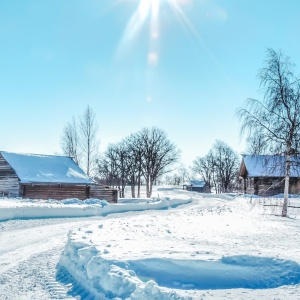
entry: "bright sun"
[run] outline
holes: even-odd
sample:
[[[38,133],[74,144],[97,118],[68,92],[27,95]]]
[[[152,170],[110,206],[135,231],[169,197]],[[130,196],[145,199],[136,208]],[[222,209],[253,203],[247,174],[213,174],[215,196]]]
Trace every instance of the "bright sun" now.
[[[193,27],[188,19],[184,13],[182,7],[189,3],[193,0],[140,0],[138,4],[137,8],[131,17],[127,25],[120,47],[120,52],[124,45],[128,47],[138,35],[143,25],[147,22],[149,22],[149,31],[150,47],[147,59],[149,65],[153,66],[157,65],[158,61],[158,55],[156,47],[157,41],[160,37],[159,14],[162,6],[168,5],[173,13],[177,18],[181,24],[187,27],[193,31]]]

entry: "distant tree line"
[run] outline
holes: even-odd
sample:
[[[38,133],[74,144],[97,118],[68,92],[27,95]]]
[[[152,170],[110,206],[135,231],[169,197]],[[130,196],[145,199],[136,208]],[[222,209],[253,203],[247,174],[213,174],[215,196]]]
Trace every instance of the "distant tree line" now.
[[[238,181],[238,175],[239,161],[237,153],[232,150],[228,145],[221,141],[216,141],[211,150],[203,157],[198,157],[193,163],[192,170],[197,174],[205,181],[206,181],[210,188],[214,188],[216,193],[220,193],[232,191],[236,188]]]
[[[192,180],[195,176],[200,177],[204,180],[219,193],[232,190],[236,180],[238,159],[236,153],[228,146],[223,142],[217,141],[213,147],[205,157],[198,157],[194,162],[192,168],[187,168],[181,164],[174,170],[175,165],[179,161],[180,153],[178,149],[168,138],[166,133],[157,127],[145,128],[128,136],[118,143],[110,144],[101,156],[99,152],[99,140],[97,139],[98,127],[95,112],[88,106],[81,116],[72,119],[64,128],[61,140],[61,146],[64,154],[69,156],[84,169],[88,176],[96,177],[99,182],[119,189],[120,197],[125,197],[125,187],[130,186],[132,198],[141,197],[141,186],[146,185],[146,196],[151,198],[153,185],[158,183],[162,183],[172,185],[181,185]]]

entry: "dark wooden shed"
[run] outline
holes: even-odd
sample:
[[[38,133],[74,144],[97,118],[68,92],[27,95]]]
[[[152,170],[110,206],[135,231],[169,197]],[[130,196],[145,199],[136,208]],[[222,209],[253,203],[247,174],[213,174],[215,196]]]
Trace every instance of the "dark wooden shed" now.
[[[242,180],[242,184],[241,185],[243,193],[260,195],[261,196],[271,196],[283,193],[284,189],[285,167],[285,156],[275,155],[243,155],[243,159],[241,163],[239,174]],[[294,194],[300,194],[300,157],[291,157],[291,169],[290,180],[289,193]]]
[[[94,180],[88,177],[84,172],[74,161],[71,157],[63,156],[28,154],[20,154],[1,151],[0,154],[0,195],[10,197],[17,197],[35,199],[53,199],[60,200],[68,198],[77,198],[82,200],[92,198],[104,199],[110,202],[117,202],[117,191],[97,184]]]
[[[205,181],[201,180],[193,180],[183,185],[183,189],[185,190],[198,192],[203,193],[209,193],[210,191],[208,184]]]

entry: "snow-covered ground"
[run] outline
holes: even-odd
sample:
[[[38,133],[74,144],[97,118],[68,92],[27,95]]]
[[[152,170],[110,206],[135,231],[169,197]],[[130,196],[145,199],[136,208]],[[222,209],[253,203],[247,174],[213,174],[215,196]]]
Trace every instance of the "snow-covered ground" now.
[[[273,200],[237,197],[233,195],[203,195],[169,187],[157,187],[153,195],[164,200],[152,199],[134,200],[127,198],[117,205],[109,205],[104,201],[91,200],[78,204],[75,199],[62,202],[44,201],[40,203],[30,200],[20,200],[0,199],[0,219],[7,220],[0,222],[0,299],[167,299],[299,299],[300,291],[300,253],[299,249],[300,227],[300,209],[289,209],[290,217],[285,219],[278,216],[279,210],[277,206],[262,206],[279,204],[281,200]],[[293,206],[300,204],[300,199],[293,199]]]

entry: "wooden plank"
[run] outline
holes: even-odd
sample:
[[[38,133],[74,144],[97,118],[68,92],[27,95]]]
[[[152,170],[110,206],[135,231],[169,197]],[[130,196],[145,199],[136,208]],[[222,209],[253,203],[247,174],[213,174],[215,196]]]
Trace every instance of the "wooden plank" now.
[[[87,192],[86,187],[85,185],[81,186],[69,185],[24,185],[24,192],[23,197],[25,198],[36,199],[52,199],[61,200],[69,198],[77,198],[81,200],[85,200],[87,197]]]

